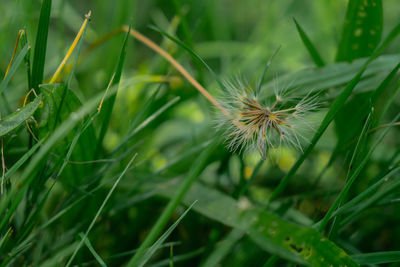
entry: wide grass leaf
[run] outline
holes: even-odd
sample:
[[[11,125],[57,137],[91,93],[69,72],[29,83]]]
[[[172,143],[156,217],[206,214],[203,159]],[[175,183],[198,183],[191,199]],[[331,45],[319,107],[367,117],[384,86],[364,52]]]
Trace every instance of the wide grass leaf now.
[[[370,56],[380,41],[382,33],[382,25],[383,17],[382,0],[349,0],[345,20],[343,27],[342,33],[338,48],[336,61],[351,61],[357,58]]]
[[[192,208],[196,211],[213,220],[220,222],[225,225],[244,231],[250,238],[262,248],[270,253],[279,255],[284,258],[297,263],[309,266],[346,266],[359,266],[344,251],[313,228],[297,225],[282,219],[276,215],[258,207],[248,207],[244,208],[234,199],[214,189],[195,183],[183,199],[183,203],[190,205],[193,201],[198,200],[197,204]],[[158,188],[158,193],[166,197],[171,198],[175,191],[177,181],[175,180],[162,184]]]

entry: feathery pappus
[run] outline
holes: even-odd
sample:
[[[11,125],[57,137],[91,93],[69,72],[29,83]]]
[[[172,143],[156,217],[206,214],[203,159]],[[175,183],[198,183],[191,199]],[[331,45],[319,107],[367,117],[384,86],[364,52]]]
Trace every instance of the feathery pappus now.
[[[225,132],[228,148],[232,151],[257,149],[260,153],[263,159],[266,159],[268,149],[273,148],[277,148],[283,145],[290,146],[302,151],[302,143],[309,140],[303,135],[313,129],[306,117],[310,112],[318,108],[317,94],[312,95],[312,91],[302,97],[295,97],[291,96],[286,89],[280,89],[276,88],[272,97],[266,99],[262,99],[257,91],[239,78],[236,82],[226,82],[225,87],[227,90],[226,95],[218,100],[222,108],[226,110],[229,116],[224,115],[219,112],[217,122],[217,127]]]

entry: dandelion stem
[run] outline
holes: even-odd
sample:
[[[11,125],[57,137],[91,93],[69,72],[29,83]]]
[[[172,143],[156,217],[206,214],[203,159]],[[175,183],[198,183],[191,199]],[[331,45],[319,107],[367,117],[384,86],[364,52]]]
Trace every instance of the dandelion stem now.
[[[130,35],[160,55],[176,68],[179,73],[186,78],[188,82],[192,84],[200,93],[216,107],[226,116],[229,117],[231,116],[214,98],[197,80],[190,75],[188,71],[167,52],[162,48],[142,34],[135,30],[131,28],[130,31],[128,26],[124,25],[111,31],[101,38],[93,43],[84,53],[85,54],[91,51],[96,47],[107,40],[120,33],[129,31]]]
[[[131,28],[129,33],[136,39],[163,57],[175,67],[195,88],[215,106],[221,110],[225,115],[230,116],[228,112],[224,109],[222,107],[211,95],[201,84],[188,73],[182,65],[178,62],[167,52],[159,46],[149,39],[140,33],[135,30]],[[125,25],[126,26],[122,26],[122,30],[126,32],[129,30],[129,27]]]

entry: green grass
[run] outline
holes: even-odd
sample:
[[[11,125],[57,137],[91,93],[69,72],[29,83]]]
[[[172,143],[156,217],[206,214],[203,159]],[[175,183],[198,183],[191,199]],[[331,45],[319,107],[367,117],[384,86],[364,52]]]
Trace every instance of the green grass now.
[[[400,57],[400,7],[395,0],[306,1],[179,1],[85,1],[5,1],[0,2],[0,10],[5,10],[0,28],[0,175],[2,190],[0,197],[0,266],[335,266],[400,266],[399,222],[400,168],[399,115]],[[225,141],[227,134],[216,129],[219,110],[201,94],[202,88],[218,100],[231,93],[225,81],[233,81],[238,74],[253,88],[258,101],[270,101],[276,88],[284,88],[290,96],[318,95],[320,107],[298,121],[300,125],[311,124],[315,129],[306,132],[301,151],[282,145],[276,149],[270,148],[265,162],[257,150],[229,151]],[[135,37],[130,27],[152,40],[176,60],[199,84],[195,85],[168,61]],[[92,18],[71,51],[68,50],[90,9]],[[66,53],[70,56],[58,79],[52,78]]]

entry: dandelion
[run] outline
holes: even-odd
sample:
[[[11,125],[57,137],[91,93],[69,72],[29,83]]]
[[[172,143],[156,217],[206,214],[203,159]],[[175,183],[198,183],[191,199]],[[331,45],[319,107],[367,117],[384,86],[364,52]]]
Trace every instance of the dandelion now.
[[[287,89],[275,89],[274,96],[264,100],[260,97],[259,90],[255,90],[240,79],[235,82],[226,82],[227,95],[219,100],[220,105],[229,113],[229,116],[222,115],[218,115],[217,126],[225,131],[228,147],[232,151],[247,149],[257,149],[260,153],[263,159],[266,159],[268,149],[273,148],[277,148],[283,145],[290,146],[302,151],[302,143],[307,140],[303,133],[307,130],[312,129],[312,125],[308,122],[306,117],[310,112],[318,107],[317,95],[311,95],[311,91],[303,97],[292,97],[287,93]]]

